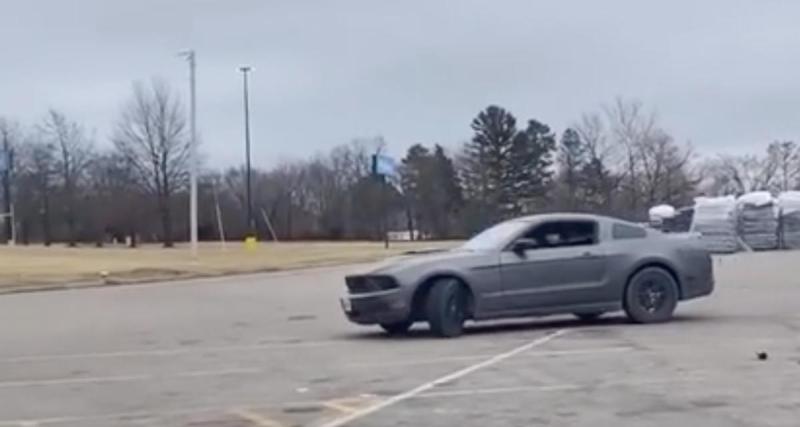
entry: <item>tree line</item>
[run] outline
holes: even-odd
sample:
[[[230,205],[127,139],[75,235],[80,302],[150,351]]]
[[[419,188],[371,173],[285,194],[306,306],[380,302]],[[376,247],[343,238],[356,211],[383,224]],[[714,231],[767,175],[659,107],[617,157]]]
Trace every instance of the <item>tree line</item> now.
[[[800,186],[800,152],[794,141],[771,142],[763,154],[699,156],[690,144],[679,142],[660,124],[657,115],[637,101],[618,99],[607,106],[581,116],[559,134],[539,119],[520,120],[502,106],[491,105],[478,112],[464,132],[472,137],[455,148],[429,142],[412,144],[400,160],[397,175],[378,180],[371,172],[371,157],[386,146],[381,137],[359,138],[306,159],[282,163],[271,169],[253,169],[252,180],[257,232],[263,239],[381,239],[386,230],[403,231],[414,238],[463,238],[497,221],[521,215],[564,210],[602,213],[635,220],[644,220],[648,208],[657,204],[688,205],[696,195],[735,194],[757,190],[784,191]],[[16,240],[21,243],[92,243],[158,241],[169,247],[188,236],[188,183],[189,141],[186,112],[182,101],[164,81],[154,80],[150,84],[137,83],[113,125],[109,144],[98,144],[95,135],[57,109],[48,111],[38,123],[24,127],[8,118],[0,118],[0,136],[7,163],[3,177],[4,212],[14,211]],[[244,167],[222,170],[204,169],[199,181],[200,237],[207,240],[242,238],[247,232]],[[7,221],[3,235],[9,239],[12,225]]]

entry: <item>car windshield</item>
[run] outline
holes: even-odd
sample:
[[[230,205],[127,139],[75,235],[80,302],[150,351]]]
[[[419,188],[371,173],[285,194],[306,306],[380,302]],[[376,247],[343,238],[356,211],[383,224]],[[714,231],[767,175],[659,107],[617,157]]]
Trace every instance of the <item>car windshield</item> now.
[[[498,248],[506,242],[514,235],[519,233],[529,226],[529,223],[522,221],[507,221],[495,225],[475,235],[462,246],[463,249],[474,250],[482,250]]]

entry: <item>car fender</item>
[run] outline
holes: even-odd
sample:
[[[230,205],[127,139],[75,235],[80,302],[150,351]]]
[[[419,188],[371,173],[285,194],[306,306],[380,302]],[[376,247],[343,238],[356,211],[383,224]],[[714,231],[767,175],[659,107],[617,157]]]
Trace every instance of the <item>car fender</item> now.
[[[425,283],[436,277],[442,277],[446,276],[453,277],[461,281],[464,285],[468,287],[469,291],[474,294],[474,290],[469,280],[465,276],[464,274],[457,270],[444,268],[446,269],[434,269],[420,276],[414,284],[413,283],[414,292]]]

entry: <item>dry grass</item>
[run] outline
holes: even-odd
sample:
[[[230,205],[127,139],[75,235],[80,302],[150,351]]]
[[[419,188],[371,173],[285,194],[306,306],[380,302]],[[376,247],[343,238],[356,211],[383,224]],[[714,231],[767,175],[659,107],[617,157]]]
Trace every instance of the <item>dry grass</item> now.
[[[243,273],[373,261],[412,250],[453,246],[454,242],[392,242],[390,249],[384,249],[382,243],[366,242],[316,242],[260,243],[255,250],[247,250],[241,242],[230,242],[224,251],[218,243],[205,243],[201,245],[197,259],[193,259],[187,246],[168,249],[153,245],[133,249],[121,247],[96,248],[92,247],[69,248],[62,246],[43,247],[39,246],[0,247],[0,291],[36,288],[62,287],[68,284],[90,285],[107,283],[111,284]]]

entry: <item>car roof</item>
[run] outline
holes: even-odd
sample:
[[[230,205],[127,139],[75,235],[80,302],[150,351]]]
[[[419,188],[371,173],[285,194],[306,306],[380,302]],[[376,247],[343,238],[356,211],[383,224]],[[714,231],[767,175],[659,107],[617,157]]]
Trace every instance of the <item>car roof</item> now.
[[[535,222],[552,221],[556,220],[563,221],[575,220],[606,222],[615,222],[638,227],[642,227],[638,224],[616,218],[601,215],[585,213],[577,213],[567,212],[565,213],[552,213],[531,215],[512,219],[512,221]]]

